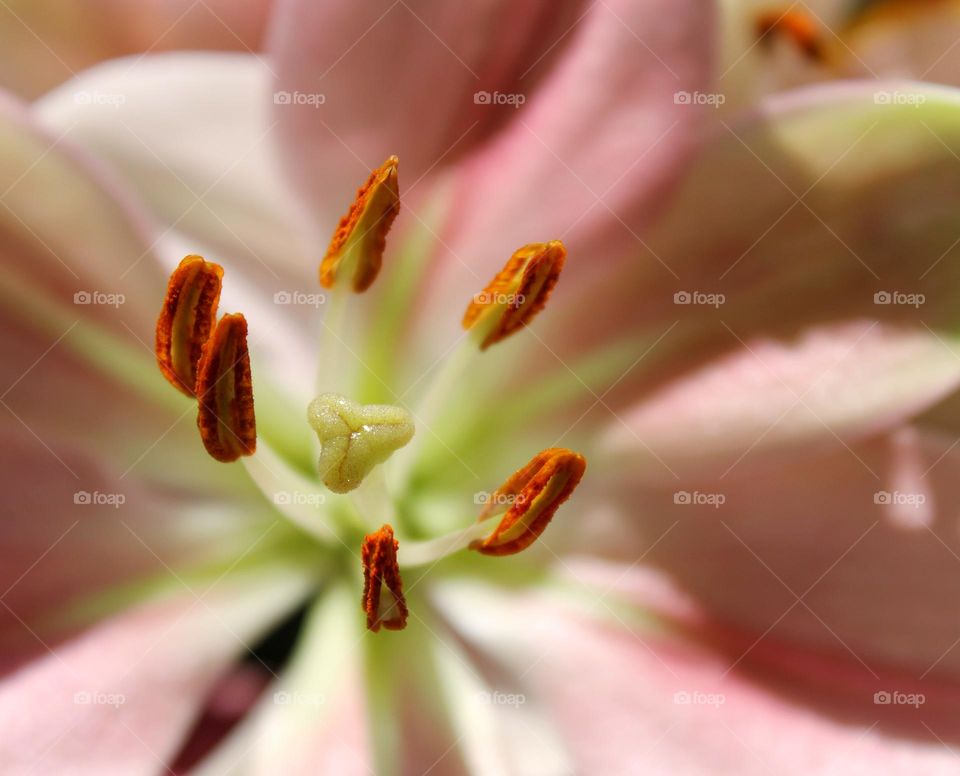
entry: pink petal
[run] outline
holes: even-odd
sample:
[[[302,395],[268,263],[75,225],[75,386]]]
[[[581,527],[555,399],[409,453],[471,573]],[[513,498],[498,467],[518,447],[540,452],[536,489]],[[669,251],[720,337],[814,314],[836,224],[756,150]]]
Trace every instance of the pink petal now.
[[[0,217],[0,253],[3,257],[2,310],[0,314],[0,480],[6,508],[0,545],[0,585],[5,607],[0,612],[6,670],[41,646],[21,622],[48,637],[63,635],[65,624],[37,620],[87,594],[188,561],[198,562],[234,552],[248,530],[264,530],[264,511],[239,503],[256,493],[241,471],[219,467],[208,459],[196,435],[192,406],[160,378],[152,351],[153,329],[167,281],[153,249],[154,234],[146,218],[117,182],[72,146],[65,131],[59,138],[38,130],[22,108],[6,100],[0,106],[0,177],[7,185]]]
[[[724,473],[647,486],[629,468],[593,482],[598,521],[570,518],[547,538],[554,551],[594,553],[664,570],[715,619],[773,639],[851,659],[864,674],[882,673],[884,666],[896,667],[912,680],[955,680],[960,672],[960,622],[953,599],[960,580],[960,516],[958,512],[960,455],[954,436],[909,427],[859,444],[823,443],[820,449],[741,462]]]
[[[0,85],[28,97],[35,96],[102,60],[150,50],[199,49],[256,50],[259,46],[273,0],[247,0],[241,3],[224,0],[68,0],[9,0],[0,11],[0,36],[5,41],[0,57]]]
[[[226,665],[304,593],[304,584],[295,574],[274,572],[210,584],[141,606],[104,623],[18,672],[0,685],[0,749],[7,773],[63,773],[77,769],[90,773],[119,774],[161,771],[176,753],[204,697]]]
[[[448,166],[517,114],[511,106],[476,105],[474,95],[479,92],[529,93],[562,55],[570,41],[564,34],[582,13],[583,0],[492,2],[455,7],[433,0],[415,5],[378,0],[360,6],[291,0],[280,6],[270,38],[278,94],[291,94],[291,103],[276,105],[286,166],[308,197],[323,232],[332,228],[369,171],[393,153],[400,156],[404,196],[411,192],[418,179],[433,168]],[[321,104],[306,102],[307,98],[323,99]]]
[[[490,674],[493,690],[525,699],[518,707],[542,703],[579,773],[789,774],[850,773],[949,773],[955,769],[954,754],[936,739],[937,734],[950,737],[950,710],[958,695],[928,689],[931,707],[898,707],[873,704],[874,685],[847,681],[837,689],[848,672],[837,674],[836,666],[795,653],[771,670],[772,654],[767,661],[745,661],[728,671],[735,658],[712,643],[648,625],[630,625],[618,612],[619,602],[588,594],[581,599],[596,615],[585,615],[583,609],[540,594],[481,594],[457,589],[446,594],[447,607],[475,645],[487,650],[492,662],[479,664],[485,672],[498,665],[500,674]],[[732,647],[746,648],[750,642],[743,635]],[[815,684],[821,691],[819,698],[801,683]],[[529,728],[520,731],[520,740],[534,735]]]

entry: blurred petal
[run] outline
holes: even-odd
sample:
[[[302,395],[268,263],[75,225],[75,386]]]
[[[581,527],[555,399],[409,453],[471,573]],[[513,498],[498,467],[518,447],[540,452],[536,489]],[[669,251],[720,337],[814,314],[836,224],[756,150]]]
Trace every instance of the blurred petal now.
[[[412,5],[384,0],[356,5],[289,0],[280,5],[268,44],[277,70],[276,90],[290,100],[276,106],[285,164],[309,200],[323,232],[332,228],[371,169],[393,153],[401,159],[401,192],[405,198],[417,180],[435,167],[449,165],[517,114],[514,106],[477,104],[475,94],[486,91],[532,98],[531,92],[566,50],[572,38],[566,35],[582,13],[583,0],[548,3],[543,0],[498,0],[455,8],[437,0]]]
[[[290,569],[231,575],[229,582],[218,579],[119,615],[50,653],[0,684],[0,748],[7,773],[49,772],[66,773],[78,768],[87,773],[123,774],[160,771],[171,761],[208,691],[222,671],[305,593],[307,579]]]
[[[955,769],[954,754],[934,737],[938,734],[950,736],[949,705],[941,701],[937,718],[924,709],[929,728],[920,726],[915,708],[880,707],[873,704],[873,689],[865,685],[843,687],[851,698],[831,687],[821,669],[818,679],[835,708],[811,708],[809,695],[799,685],[741,664],[738,671],[728,672],[732,658],[708,645],[648,624],[637,627],[613,620],[601,597],[585,596],[608,624],[542,594],[480,592],[477,588],[451,586],[444,596],[444,607],[469,640],[492,657],[487,669],[500,668],[499,688],[502,695],[544,702],[573,757],[577,774],[611,773],[768,774],[874,773],[909,774],[918,772],[946,774]],[[913,725],[905,737],[896,723],[912,714]]]
[[[0,56],[0,85],[27,97],[35,96],[102,60],[145,51],[160,51],[172,49],[226,49],[247,50],[259,48],[272,0],[247,0],[239,4],[231,0],[24,0],[7,0],[0,9],[0,37],[5,41]]]
[[[269,69],[257,56],[238,54],[184,53],[119,60],[96,67],[39,100],[35,107],[43,123],[57,131],[70,131],[70,136],[107,163],[150,207],[161,228],[160,239],[175,263],[186,253],[201,253],[225,267],[222,310],[243,312],[250,325],[255,378],[260,392],[265,394],[264,375],[280,375],[284,397],[273,406],[291,406],[299,427],[306,431],[301,409],[312,395],[315,372],[315,331],[324,300],[315,278],[319,254],[299,220],[296,204],[280,179],[273,153],[274,120],[270,116]]]
[[[566,536],[555,530],[552,540],[555,551],[593,552],[663,568],[717,620],[788,643],[842,655],[868,676],[883,672],[884,666],[895,667],[912,680],[955,681],[960,673],[960,620],[953,600],[960,581],[960,515],[957,508],[960,484],[960,454],[955,437],[906,427],[883,437],[849,446],[836,443],[818,451],[740,463],[724,474],[658,486],[640,485],[634,471],[625,470],[593,483],[603,520],[568,522]]]
[[[887,83],[822,87],[768,103],[761,114],[742,126],[726,126],[700,157],[667,214],[646,242],[664,264],[644,259],[623,273],[598,278],[593,290],[578,289],[577,305],[603,314],[542,316],[556,327],[540,338],[567,364],[572,352],[591,353],[609,340],[611,329],[635,333],[635,349],[608,373],[614,389],[595,378],[590,387],[603,399],[583,421],[584,429],[600,415],[608,417],[617,454],[629,455],[649,476],[673,478],[706,465],[718,474],[742,457],[834,438],[852,440],[891,426],[933,404],[956,387],[960,374],[957,346],[959,277],[954,253],[960,233],[960,166],[957,161],[960,97],[953,90]],[[900,89],[918,97],[918,104],[878,104],[873,97],[878,90]],[[556,302],[573,296],[558,287]],[[547,352],[543,363],[554,364],[558,356]]]
[[[372,753],[367,726],[364,676],[359,647],[363,638],[355,595],[345,588],[328,589],[309,615],[295,653],[283,674],[263,695],[260,702],[195,773],[202,776],[253,775],[275,773],[332,773],[362,776],[372,772]]]
[[[0,317],[0,470],[6,510],[2,533],[2,562],[4,668],[38,646],[19,620],[48,633],[34,618],[114,584],[155,574],[160,566],[238,553],[238,543],[262,525],[265,508],[238,508],[238,500],[256,495],[242,471],[217,466],[207,458],[196,435],[194,404],[174,395],[160,378],[152,350],[153,330],[166,282],[153,248],[150,224],[116,181],[72,146],[67,136],[50,136],[37,129],[20,107],[5,101],[0,112],[0,177],[6,188],[0,213],[0,252],[3,256]]]

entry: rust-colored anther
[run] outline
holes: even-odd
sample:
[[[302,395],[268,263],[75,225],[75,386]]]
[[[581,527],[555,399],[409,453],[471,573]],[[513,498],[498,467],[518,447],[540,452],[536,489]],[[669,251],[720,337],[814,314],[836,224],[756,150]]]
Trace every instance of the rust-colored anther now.
[[[771,11],[762,13],[756,17],[755,29],[758,40],[765,44],[771,43],[775,36],[782,36],[793,42],[806,57],[817,62],[823,61],[825,54],[823,41],[821,32],[811,15],[800,10],[789,9],[784,11]]]
[[[352,289],[358,293],[363,292],[374,282],[380,270],[388,232],[400,209],[398,174],[398,157],[392,155],[378,168],[371,173],[365,184],[358,189],[356,199],[345,216],[340,221],[320,266],[320,284],[326,288],[333,288],[337,282],[344,282],[339,276],[344,268],[352,271]]]
[[[221,289],[223,270],[219,265],[205,261],[201,256],[189,255],[182,260],[169,279],[165,300],[156,327],[155,349],[160,370],[168,381],[183,393],[191,397],[196,395],[197,372],[203,348],[214,328]]]
[[[247,341],[247,324],[243,314],[223,315],[206,345],[200,362],[196,386],[199,403],[198,426],[203,443],[210,455],[218,461],[231,462],[242,456],[254,454],[256,447],[256,428],[250,362]]]
[[[397,558],[399,543],[395,540],[393,530],[389,524],[385,524],[377,531],[365,537],[361,551],[364,579],[362,606],[367,616],[367,628],[376,633],[382,627],[392,630],[401,630],[406,626],[408,614]]]
[[[486,539],[474,541],[469,547],[484,554],[498,556],[515,554],[527,548],[542,534],[558,509],[570,496],[581,480],[586,468],[586,460],[580,455],[565,448],[550,448],[539,453],[525,466],[517,471],[493,494],[479,517],[480,522],[497,511],[497,505],[509,504],[509,508],[495,529]]]
[[[558,280],[566,259],[566,250],[561,240],[525,245],[514,253],[503,268],[491,281],[484,290],[476,295],[467,308],[462,321],[464,329],[471,329],[477,326],[484,326],[484,335],[480,345],[481,351],[504,339],[531,321],[544,307]]]

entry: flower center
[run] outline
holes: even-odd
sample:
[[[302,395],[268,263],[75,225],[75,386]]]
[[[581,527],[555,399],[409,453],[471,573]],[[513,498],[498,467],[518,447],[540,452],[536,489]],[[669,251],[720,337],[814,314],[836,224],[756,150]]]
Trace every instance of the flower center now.
[[[567,249],[557,240],[520,246],[483,290],[468,301],[462,324],[469,334],[441,367],[416,411],[387,404],[361,404],[343,393],[323,392],[309,404],[306,417],[321,444],[315,478],[331,492],[347,499],[347,504],[327,504],[321,492],[313,505],[275,502],[296,522],[321,538],[352,536],[357,527],[383,526],[365,536],[360,548],[364,583],[362,602],[369,630],[404,628],[408,615],[400,569],[437,562],[447,556],[469,548],[487,556],[507,556],[523,551],[537,540],[580,482],[586,467],[584,457],[564,448],[550,448],[539,453],[492,492],[476,520],[468,516],[459,530],[425,539],[396,539],[391,523],[395,510],[393,493],[406,493],[426,438],[470,364],[495,345],[523,330],[544,308],[563,270]],[[203,444],[214,459],[225,463],[245,456],[247,469],[261,487],[283,477],[297,493],[304,487],[317,491],[312,480],[305,484],[263,443],[258,451],[246,321],[241,314],[229,314],[215,322],[224,270],[197,256],[187,256],[172,274],[157,327],[157,356],[162,374],[179,390],[198,401],[198,426]],[[320,283],[331,292],[332,302],[325,325],[329,334],[320,383],[330,383],[339,373],[334,355],[340,354],[338,327],[351,295],[368,291],[382,269],[387,233],[400,208],[398,158],[392,157],[374,170],[339,223],[320,266]],[[457,502],[470,504],[469,494],[462,493]],[[322,511],[326,520],[318,525],[316,511]]]

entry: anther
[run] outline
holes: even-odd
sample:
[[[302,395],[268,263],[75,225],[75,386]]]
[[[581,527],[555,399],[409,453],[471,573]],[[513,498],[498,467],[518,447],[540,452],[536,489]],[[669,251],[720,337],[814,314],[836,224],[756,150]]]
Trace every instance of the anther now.
[[[527,548],[542,534],[558,509],[570,496],[581,480],[586,468],[586,460],[580,455],[565,448],[550,448],[536,455],[528,464],[517,471],[491,496],[487,506],[480,514],[479,521],[487,519],[498,511],[497,507],[510,504],[506,513],[492,533],[486,539],[473,541],[469,547],[484,554],[498,556],[515,554]]]
[[[205,448],[217,461],[232,462],[241,456],[254,454],[256,447],[256,428],[250,363],[247,342],[247,324],[243,314],[229,314],[222,317],[204,348],[199,367],[196,388],[199,401],[198,426]]]
[[[382,627],[392,630],[401,630],[406,626],[408,610],[404,596],[397,557],[399,543],[395,540],[393,530],[389,524],[385,524],[377,531],[365,537],[361,549],[361,555],[364,577],[362,607],[367,617],[366,623],[369,630],[376,632]]]
[[[789,9],[785,11],[771,11],[760,14],[756,19],[755,29],[758,40],[767,45],[775,35],[781,35],[793,42],[806,57],[817,62],[824,60],[824,47],[821,33],[810,15],[799,10]]]
[[[214,328],[221,289],[223,270],[219,265],[205,261],[201,256],[189,255],[182,260],[169,279],[165,300],[156,326],[155,350],[160,369],[166,379],[180,391],[192,398],[196,395],[197,372],[203,348]]]
[[[480,349],[484,350],[493,344],[502,340],[530,322],[544,307],[558,280],[566,259],[566,249],[560,240],[529,244],[517,250],[484,290],[476,295],[467,308],[462,323],[465,330],[476,329],[481,337]]]
[[[320,284],[326,288],[333,288],[335,284],[344,282],[342,275],[349,272],[352,276],[351,282],[353,290],[358,293],[365,291],[375,280],[381,268],[387,234],[400,209],[398,174],[398,158],[392,155],[378,168],[371,173],[367,181],[357,192],[356,198],[346,215],[342,217],[320,266]]]

